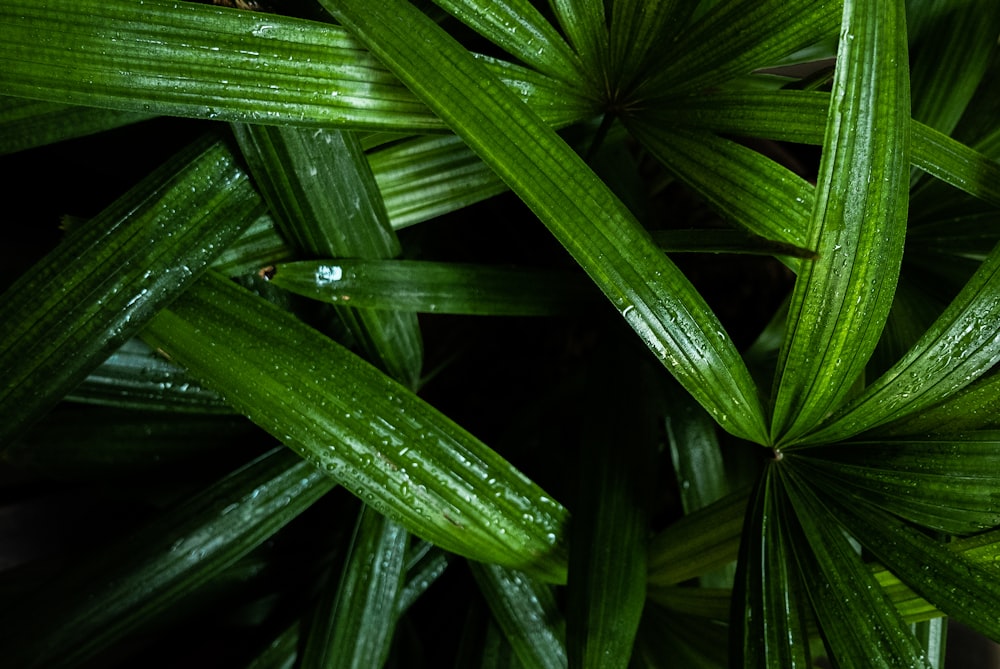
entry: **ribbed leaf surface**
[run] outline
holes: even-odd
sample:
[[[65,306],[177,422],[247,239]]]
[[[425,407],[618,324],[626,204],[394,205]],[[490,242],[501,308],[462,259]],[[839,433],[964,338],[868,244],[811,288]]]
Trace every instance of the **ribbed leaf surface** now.
[[[359,0],[328,0],[323,2],[475,150],[524,200],[583,267],[650,348],[726,430],[760,442],[766,438],[757,392],[740,357],[717,319],[679,270],[656,248],[628,210],[565,143],[441,29],[408,4],[394,0],[374,7]],[[424,39],[410,39],[417,25]]]
[[[441,122],[374,58],[337,26],[287,17],[163,0],[59,0],[43,3],[16,1],[0,4],[0,22],[5,38],[0,45],[0,84],[5,94],[138,112],[246,122],[422,130],[441,129]],[[542,116],[559,126],[585,116],[587,106],[570,87],[523,68],[491,60],[487,66],[519,92],[537,99]]]
[[[0,424],[0,446],[6,443],[19,431],[42,416],[114,350],[137,332],[158,309],[176,297],[205,269],[216,254],[262,213],[263,204],[233,156],[222,144],[204,142],[190,148],[160,168],[91,221],[78,227],[57,247],[0,296],[0,312],[10,325],[0,342],[0,369],[4,369],[6,381],[0,391],[0,405],[5,418]]]
[[[276,532],[332,488],[335,482],[286,449],[279,449],[242,468],[118,542],[105,547],[45,587],[16,609],[6,609],[3,629],[5,662],[16,667],[76,667],[162,614]]]
[[[899,4],[863,1],[845,3],[841,40],[808,245],[821,257],[801,266],[789,310],[788,331],[779,364],[772,435],[776,443],[792,442],[827,416],[848,394],[874,349],[890,309],[901,262],[906,221],[909,156],[908,86],[904,12]]]
[[[578,311],[586,305],[593,305],[597,292],[590,290],[584,276],[569,273],[453,263],[398,260],[380,261],[343,260],[339,261],[308,261],[280,264],[265,270],[273,284],[297,294],[330,303],[372,309],[476,315],[548,315]]]
[[[364,501],[417,534],[455,553],[523,569],[555,582],[564,579],[565,559],[560,542],[567,517],[565,510],[497,454],[381,372],[285,312],[218,276],[210,275],[155,318],[143,336],[218,391],[238,410],[305,456]]]

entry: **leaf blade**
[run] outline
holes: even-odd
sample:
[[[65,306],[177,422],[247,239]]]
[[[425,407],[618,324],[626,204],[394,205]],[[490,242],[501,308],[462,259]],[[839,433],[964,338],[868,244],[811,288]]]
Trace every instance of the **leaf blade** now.
[[[413,532],[453,552],[530,571],[544,579],[558,581],[564,578],[565,558],[561,542],[567,511],[505,460],[390,378],[290,315],[212,273],[155,318],[142,335],[223,394],[234,407],[325,470],[352,493]]]
[[[809,246],[819,252],[819,260],[801,265],[789,311],[789,327],[779,360],[772,437],[779,442],[793,441],[814,426],[842,401],[863,370],[887,318],[901,263],[906,220],[909,142],[907,61],[903,8],[871,2],[845,4],[842,39],[819,176]]]

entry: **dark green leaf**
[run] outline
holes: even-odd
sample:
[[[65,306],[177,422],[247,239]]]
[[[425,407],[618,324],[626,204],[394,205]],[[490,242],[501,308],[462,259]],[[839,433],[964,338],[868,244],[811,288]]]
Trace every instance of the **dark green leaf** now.
[[[477,315],[548,315],[580,311],[585,305],[593,305],[596,294],[590,290],[584,278],[570,273],[436,262],[396,260],[384,261],[342,260],[338,261],[309,261],[281,264],[268,268],[267,273],[273,284],[295,293],[325,302],[369,309],[394,309],[404,311]]]
[[[835,35],[841,12],[841,3],[830,0],[746,0],[717,3],[702,17],[683,31],[670,50],[662,56],[660,66],[640,89],[637,97],[661,97],[693,92],[714,86],[740,75],[774,64],[795,51]]]
[[[791,553],[793,544],[788,535],[789,523],[787,516],[792,512],[772,466],[766,470],[753,494],[747,512],[746,527],[740,549],[740,557],[732,603],[731,631],[732,666],[751,668],[795,669],[811,667],[805,616],[807,605],[804,586]]]
[[[854,667],[894,669],[901,667],[930,668],[925,654],[891,602],[883,593],[853,545],[837,524],[831,511],[785,464],[780,464],[781,478],[795,515],[787,521],[787,538],[828,649],[836,666],[845,668]]]
[[[533,68],[550,76],[578,86],[584,77],[584,72],[579,59],[559,33],[528,0],[435,0],[435,3],[488,39]]]
[[[399,242],[390,225],[385,208],[358,138],[351,132],[235,125],[234,133],[283,235],[305,257],[343,257],[369,259],[394,258],[402,252]],[[375,364],[409,387],[417,387],[423,359],[422,339],[415,314],[401,310],[373,310],[345,304],[336,311]]]
[[[5,662],[18,667],[75,667],[146,624],[201,587],[230,564],[267,539],[333,487],[333,481],[285,449],[277,450],[242,468],[113,545],[103,547],[73,569],[58,577],[15,609],[7,609],[4,627]]]
[[[66,399],[86,403],[137,409],[173,412],[219,413],[233,413],[232,408],[216,393],[201,386],[186,372],[169,362],[138,339],[134,338],[127,341],[89,374],[83,381],[67,394]]]
[[[0,154],[12,153],[116,128],[152,118],[152,114],[125,112],[2,96],[0,100]]]
[[[742,491],[728,496],[694,513],[684,517],[651,539],[649,547],[648,572],[649,586],[676,584],[724,566],[737,558],[747,503],[747,491]]]
[[[164,0],[55,0],[42,4],[18,0],[0,5],[0,21],[6,38],[0,45],[0,85],[6,94],[66,103],[108,107],[145,114],[164,114],[233,121],[425,131],[442,128],[439,120],[339,26],[293,18]],[[567,124],[586,115],[588,105],[569,86],[525,69],[493,61],[486,66],[527,96],[537,98],[541,115],[556,124]]]
[[[1000,358],[1000,246],[998,246],[956,298],[907,354],[889,370],[865,389],[864,393],[830,419],[824,427],[805,438],[812,443],[842,439],[916,412],[942,401],[987,372]]]
[[[808,244],[820,256],[814,263],[802,263],[790,305],[788,330],[778,369],[772,437],[776,443],[790,443],[813,428],[843,401],[862,372],[877,342],[890,309],[901,262],[906,223],[909,141],[907,56],[902,5],[862,2],[845,5],[841,42]]]
[[[859,541],[902,580],[944,613],[994,639],[1000,639],[1000,582],[996,579],[995,563],[987,567],[947,544],[933,539],[903,521],[856,498],[852,499],[852,504],[845,504],[843,497],[824,496],[826,504],[835,509],[838,517]]]
[[[474,562],[470,564],[477,584],[492,612],[495,620],[523,666],[527,669],[558,669],[566,666],[567,661],[564,643],[565,625],[551,587],[523,573],[493,564],[482,564]]]
[[[951,534],[971,534],[1000,524],[1000,496],[995,487],[1000,475],[1000,433],[984,432],[946,437],[888,441],[862,441],[807,448],[789,455],[817,486],[822,481],[828,481],[845,496],[865,499],[883,509],[921,525]]]
[[[235,408],[308,458],[361,499],[415,533],[455,553],[523,569],[555,582],[564,579],[565,561],[561,540],[567,518],[565,510],[497,454],[387,376],[285,312],[218,276],[210,275],[155,318],[143,336],[222,394]]]
[[[367,506],[363,506],[358,518],[350,550],[340,580],[331,580],[327,587],[332,597],[322,597],[305,640],[301,665],[302,669],[331,669],[382,666],[389,653],[389,647],[396,624],[396,600],[403,584],[406,551],[409,535],[401,526],[379,514]]]
[[[659,126],[629,123],[629,128],[650,152],[654,154],[674,176],[688,185],[732,223],[762,238],[797,247],[807,247],[809,221],[815,198],[815,189],[807,182],[779,164],[755,151],[713,134],[666,130]]]
[[[80,226],[0,297],[0,313],[11,325],[0,344],[0,368],[4,369],[6,380],[0,394],[5,419],[0,427],[0,444],[5,444],[26,426],[39,418],[109,355],[143,326],[156,310],[176,297],[204,270],[215,255],[261,214],[263,204],[229,151],[222,144],[202,142],[182,152],[86,224]]]
[[[650,348],[726,430],[753,440],[766,439],[762,413],[757,393],[741,359],[717,319],[680,271],[655,247],[627,209],[573,151],[527,107],[502,86],[446,33],[409,5],[397,0],[374,7],[359,0],[325,0],[325,4],[470,145],[524,200],[583,267]],[[419,26],[423,40],[411,40],[415,26]]]
[[[393,227],[400,229],[464,207],[505,191],[507,187],[486,164],[482,161],[455,135],[418,137],[369,152],[368,158]]]

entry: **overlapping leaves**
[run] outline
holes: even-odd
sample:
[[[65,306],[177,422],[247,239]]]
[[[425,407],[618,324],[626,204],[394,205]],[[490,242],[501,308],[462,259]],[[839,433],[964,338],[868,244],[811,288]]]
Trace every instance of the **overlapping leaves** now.
[[[846,531],[931,605],[996,637],[997,578],[986,566],[925,533],[965,534],[997,526],[995,435],[969,411],[994,409],[1000,396],[989,372],[997,357],[995,251],[970,279],[952,276],[957,298],[900,361],[867,388],[864,374],[880,338],[927,328],[904,309],[890,310],[901,271],[910,163],[995,207],[1000,200],[996,162],[947,136],[989,65],[975,44],[989,44],[993,21],[975,22],[973,8],[954,16],[942,72],[962,72],[958,95],[918,58],[914,122],[909,115],[904,11],[899,2],[803,2],[639,3],[553,2],[557,29],[530,3],[439,2],[446,10],[529,67],[473,56],[408,2],[324,1],[344,26],[172,3],[110,2],[13,3],[0,10],[10,38],[0,44],[0,80],[9,94],[128,110],[250,122],[457,133],[433,138],[374,137],[369,158],[374,178],[359,161],[362,138],[350,137],[354,165],[309,193],[311,165],[273,139],[283,133],[305,143],[327,131],[255,130],[259,146],[279,147],[254,168],[258,178],[270,173],[269,203],[294,238],[287,219],[318,218],[316,210],[277,210],[333,187],[362,196],[385,231],[454,209],[503,188],[497,177],[528,204],[668,369],[723,428],[740,438],[781,448],[759,482],[746,517],[732,620],[738,654],[748,666],[807,666],[814,623],[838,666],[920,666],[926,661],[885,583],[864,563]],[[565,520],[564,511],[477,441],[287,315],[216,278],[202,284],[157,317],[147,336],[218,389],[233,405],[318,464],[331,465],[345,486],[412,530],[458,553],[562,580],[562,556],[553,548]],[[776,249],[798,247],[797,278],[771,404],[765,403],[719,319],[618,198],[552,129],[597,113],[607,114],[595,144],[616,115],[649,152],[735,226],[752,232]],[[738,495],[672,528],[650,544],[650,584],[666,586],[721,566],[733,555],[743,501]],[[774,81],[749,74],[829,41],[843,17],[832,93],[766,90]],[[721,133],[823,144],[824,156],[816,186]],[[546,590],[489,567],[479,575],[494,604],[523,605]],[[500,619],[517,655],[562,662],[558,624],[539,637]],[[384,288],[374,292],[374,330],[415,305]],[[593,610],[620,597],[635,616],[640,572],[609,587]],[[450,266],[450,281],[488,288],[505,278]],[[81,132],[135,120],[134,116],[80,115]],[[619,635],[610,616],[593,615],[600,632],[626,648],[635,625]],[[467,313],[473,300],[453,287],[447,294]],[[376,261],[344,261],[304,269],[363,267]],[[44,123],[32,130],[38,144],[58,136]],[[922,4],[911,3],[909,19],[929,25]],[[25,128],[10,105],[4,129]],[[400,433],[415,444],[412,462],[397,442]],[[355,255],[349,248],[329,248],[309,255]],[[515,290],[505,296],[515,306],[532,304]],[[835,444],[881,426],[881,435]],[[727,591],[709,592],[703,600],[727,602]],[[410,266],[401,282],[413,285],[420,273]],[[402,414],[384,394],[406,397]],[[477,499],[488,490],[500,490],[499,501]],[[961,69],[962,54],[974,55],[975,67]],[[434,195],[424,175],[446,185]],[[966,44],[958,37],[972,27],[977,38]],[[418,361],[403,376],[414,386]],[[924,430],[952,432],[926,440]],[[279,265],[279,281],[295,272]]]

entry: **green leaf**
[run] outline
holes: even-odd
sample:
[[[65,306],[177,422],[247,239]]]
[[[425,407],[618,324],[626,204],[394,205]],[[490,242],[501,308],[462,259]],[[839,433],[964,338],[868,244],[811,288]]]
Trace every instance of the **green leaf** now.
[[[154,319],[143,336],[220,393],[239,411],[327,472],[352,493],[419,536],[467,557],[516,567],[553,581],[564,579],[565,559],[560,541],[567,518],[565,510],[497,454],[387,376],[285,312],[218,276],[209,275]]]
[[[608,49],[608,30],[605,18],[605,9],[600,2],[588,2],[577,0],[550,0],[549,4],[558,22],[584,67],[584,71],[592,80],[592,86],[600,82],[599,74],[603,71]]]
[[[497,565],[472,562],[470,566],[474,577],[496,621],[520,662],[527,669],[558,669],[566,666],[567,662],[564,644],[565,625],[552,588],[526,574]]]
[[[612,669],[628,667],[646,595],[648,509],[658,435],[658,418],[653,401],[655,387],[650,368],[628,364],[628,354],[608,354],[586,381],[592,388],[617,388],[616,392],[596,394],[586,414],[580,457],[579,490],[572,517],[567,593],[567,652],[570,668]],[[621,384],[618,370],[623,366],[633,370],[628,384]]]
[[[670,46],[673,38],[695,8],[695,3],[680,2],[676,0],[616,0],[610,4],[609,35],[606,79],[611,88],[608,92],[610,100],[625,99],[639,80],[646,75],[660,53]]]
[[[722,567],[737,558],[748,500],[748,491],[744,490],[730,495],[700,510],[685,516],[652,538],[649,543],[648,574],[649,587],[673,585]]]
[[[996,577],[995,563],[987,567],[947,544],[935,540],[892,515],[888,514],[857,498],[853,498],[850,505],[843,503],[843,498],[833,495],[824,497],[826,504],[835,509],[840,520],[858,540],[904,582],[939,609],[951,617],[996,640],[1000,638],[1000,582]]]
[[[450,555],[432,544],[420,539],[408,555],[406,566],[406,581],[399,593],[396,602],[397,615],[401,615],[444,573],[450,563]]]
[[[795,515],[788,522],[788,539],[827,647],[836,666],[894,669],[900,667],[929,667],[924,653],[896,609],[880,589],[872,574],[836,522],[831,511],[788,466],[779,464],[783,485]]]
[[[444,9],[477,32],[533,68],[554,78],[579,86],[584,78],[584,71],[580,60],[559,33],[533,5],[526,0],[435,0],[435,4]]]
[[[358,138],[350,132],[236,125],[234,133],[283,235],[306,257],[345,257],[369,259],[392,258],[401,254],[400,244],[389,223],[388,216]],[[423,359],[422,339],[415,314],[403,311],[373,310],[345,304],[336,311],[373,362],[409,387],[417,387]]]
[[[292,257],[292,251],[276,230],[274,220],[270,214],[264,214],[248,227],[241,235],[216,257],[211,266],[216,271],[231,277],[244,276],[258,272],[261,267],[269,263],[285,261]]]
[[[392,225],[397,230],[462,208],[506,191],[507,185],[455,135],[418,137],[369,152],[368,158]]]
[[[145,114],[161,114],[244,122],[422,131],[442,128],[439,120],[339,26],[281,16],[163,0],[55,0],[42,4],[18,0],[0,5],[0,22],[6,39],[0,44],[0,87],[6,94],[65,103],[105,107]],[[563,125],[586,115],[588,105],[567,85],[511,65],[492,60],[487,66],[527,96],[537,99],[543,117]]]
[[[950,135],[957,125],[976,89],[985,75],[1000,29],[1000,14],[990,0],[975,0],[961,3],[941,3],[951,5],[933,18],[933,29],[914,43],[911,70],[913,107],[912,115],[914,119],[945,135]]]
[[[736,576],[736,588],[733,593],[731,628],[734,634],[732,666],[751,668],[795,669],[811,667],[805,614],[808,606],[803,583],[791,554],[793,543],[790,539],[788,514],[793,513],[776,477],[774,466],[769,466],[751,497],[751,503],[747,510],[747,526],[740,548],[739,565]]]
[[[956,392],[948,395],[946,399],[925,409],[908,414],[902,418],[884,425],[873,432],[880,434],[894,435],[951,434],[966,431],[1000,427],[1000,375],[994,374],[986,376]]]
[[[914,120],[911,124],[913,135],[913,153],[911,157],[914,164],[933,176],[994,206],[1000,206],[1000,164],[986,156]],[[941,211],[933,202],[927,202],[913,212],[922,218]]]
[[[341,260],[337,261],[308,261],[280,264],[266,270],[266,274],[274,285],[303,296],[333,304],[347,304],[368,309],[390,309],[419,312],[477,315],[547,315],[577,312],[587,305],[593,305],[594,294],[582,277],[571,273],[442,262],[395,260],[381,261]]]
[[[322,597],[305,640],[301,665],[305,669],[331,669],[382,666],[389,654],[390,644],[396,624],[396,601],[404,580],[405,554],[409,536],[405,529],[366,506],[361,507],[354,535],[341,578],[328,584],[331,598]]]
[[[907,61],[903,7],[869,1],[845,4],[842,35],[810,233],[808,246],[821,255],[814,263],[802,263],[790,305],[788,330],[777,373],[772,439],[777,443],[791,443],[814,427],[842,402],[864,369],[888,316],[901,262],[906,221],[909,135]]]
[[[718,3],[693,24],[683,30],[671,49],[663,54],[653,76],[643,83],[636,95],[639,99],[649,97],[656,99],[690,93],[715,86],[737,76],[771,65],[792,53],[836,34],[837,24],[841,11],[841,3],[830,0],[744,0]]]
[[[154,115],[92,108],[4,96],[0,96],[0,154],[7,154],[97,133],[135,123],[155,117]]]
[[[870,385],[849,405],[833,416],[823,427],[804,438],[810,443],[842,439],[893,420],[902,418],[947,399],[956,392],[987,372],[1000,358],[1000,298],[1000,247],[997,247],[959,294],[909,352],[889,370]]]
[[[128,340],[88,374],[86,378],[66,395],[65,399],[86,403],[135,409],[171,412],[217,413],[233,413],[232,408],[214,392],[201,386],[185,371],[170,363],[138,339],[134,338]]]
[[[6,381],[0,392],[0,402],[5,418],[0,427],[0,444],[5,444],[59,401],[97,365],[140,329],[156,310],[175,298],[205,269],[212,258],[262,212],[263,204],[227,149],[222,144],[202,142],[185,150],[108,207],[94,219],[74,230],[60,245],[26,273],[0,297],[0,313],[11,325],[0,342],[0,368],[5,370]]]
[[[708,133],[689,133],[636,122],[628,122],[629,129],[636,137],[674,176],[688,185],[728,220],[747,231],[760,237],[796,247],[807,247],[809,221],[815,198],[815,190],[809,183],[786,168],[757,152],[724,138]]]
[[[167,611],[276,532],[332,488],[334,482],[285,449],[275,450],[233,473],[114,544],[105,546],[31,595],[30,600],[7,610],[3,629],[5,662],[17,667],[77,667]]]
[[[396,0],[376,7],[358,0],[329,0],[324,3],[457,132],[532,209],[588,273],[645,342],[727,431],[754,440],[766,439],[762,413],[756,391],[741,359],[713,313],[677,268],[652,243],[630,213],[572,149],[438,27],[411,6]],[[416,25],[425,39],[410,39]]]
[[[935,438],[883,441],[859,441],[826,446],[804,448],[788,454],[815,485],[824,484],[836,489],[847,498],[859,498],[917,524],[951,534],[969,534],[1000,525],[1000,495],[996,490],[996,482],[1000,476],[1000,432],[984,432]]]

